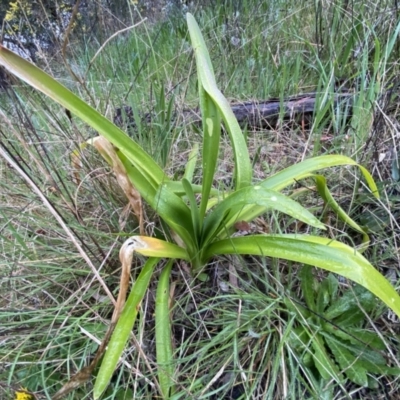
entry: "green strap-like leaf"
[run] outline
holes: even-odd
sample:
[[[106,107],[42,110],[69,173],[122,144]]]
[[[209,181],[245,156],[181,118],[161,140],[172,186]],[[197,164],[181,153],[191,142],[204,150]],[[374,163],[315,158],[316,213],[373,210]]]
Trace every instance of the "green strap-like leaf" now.
[[[195,241],[194,230],[193,224],[191,218],[191,213],[189,208],[180,197],[171,192],[166,185],[161,185],[156,195],[154,206],[153,208],[162,219],[173,229],[178,233],[188,246]],[[181,232],[183,236],[182,238]]]
[[[252,173],[251,165],[246,142],[236,118],[231,109],[229,103],[217,87],[208,51],[204,41],[203,37],[196,21],[192,15],[188,13],[187,20],[189,31],[196,58],[197,70],[199,78],[199,83],[204,89],[218,108],[230,137],[234,153],[235,163],[235,178],[236,190],[248,185],[251,183]]]
[[[132,289],[119,319],[112,335],[106,351],[98,374],[96,380],[93,392],[93,396],[95,400],[100,397],[108,385],[117,365],[119,359],[127,342],[137,316],[140,304],[144,296],[147,289],[155,266],[160,258],[149,258],[143,267]]]
[[[228,231],[234,223],[243,219],[241,211],[252,207],[262,208],[262,213],[269,209],[277,210],[284,213],[319,229],[325,229],[325,226],[312,214],[298,203],[286,196],[276,191],[270,190],[258,185],[246,187],[235,192],[225,199],[220,202],[210,213],[207,217],[204,224],[204,237],[202,241],[203,245],[210,242],[213,238],[219,234],[221,229]],[[223,219],[230,209],[229,220],[220,225]]]
[[[339,274],[365,287],[381,300],[400,317],[400,297],[392,286],[383,275],[378,272],[361,254],[345,244],[325,238],[305,235],[260,235],[256,236],[236,237],[216,242],[210,245],[204,255],[205,260],[220,254],[248,254],[280,258],[311,265]]]
[[[291,166],[279,172],[265,180],[259,183],[259,185],[271,190],[280,191],[290,185],[296,183],[296,181],[312,176],[315,171],[331,167],[347,165],[358,167],[362,173],[366,181],[369,188],[375,197],[379,199],[379,195],[377,187],[370,173],[363,167],[350,158],[342,155],[326,155],[312,158]],[[263,208],[259,207],[250,207],[250,206],[241,211],[242,219],[246,221],[250,221],[263,213]],[[231,214],[228,224],[230,225],[235,216]]]
[[[195,51],[197,66],[199,94],[201,114],[202,118],[203,136],[202,163],[203,170],[202,193],[199,213],[201,221],[203,221],[207,207],[207,202],[209,197],[213,182],[218,159],[219,148],[221,129],[221,117],[217,106],[204,88],[203,82],[204,78],[202,71],[201,63],[208,66],[210,78],[213,82],[213,85],[216,86],[213,69],[206,46],[199,30],[197,33],[201,36],[197,38],[197,44],[189,27],[190,34]]]
[[[347,165],[355,166],[359,167],[366,181],[368,186],[375,197],[379,199],[379,195],[377,187],[370,173],[362,166],[358,164],[352,159],[346,156],[338,155],[326,155],[324,156],[315,157],[293,165],[279,172],[260,183],[260,185],[270,189],[279,191],[301,179],[308,177],[314,172],[325,168]]]
[[[164,400],[169,399],[173,391],[174,379],[173,351],[172,347],[171,328],[169,304],[169,280],[173,262],[171,259],[164,268],[162,272],[158,283],[156,296],[155,317],[156,324],[155,328],[156,340],[157,367],[160,386]]]
[[[206,91],[203,90],[200,82],[199,81],[201,103],[200,101],[203,121],[203,138],[202,161],[203,173],[202,188],[202,193],[200,207],[200,217],[203,221],[207,208],[207,204],[214,179],[215,170],[217,165],[219,149],[221,126],[221,119],[218,109]]]

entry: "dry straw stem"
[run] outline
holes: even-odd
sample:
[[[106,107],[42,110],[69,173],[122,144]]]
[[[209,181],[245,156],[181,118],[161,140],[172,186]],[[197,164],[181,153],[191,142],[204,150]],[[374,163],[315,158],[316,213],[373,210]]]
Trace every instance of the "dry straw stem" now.
[[[148,18],[145,18],[139,22],[138,23],[128,27],[120,30],[116,32],[107,39],[100,47],[90,61],[86,70],[85,75],[85,80],[87,74],[93,63],[98,56],[107,44],[114,38],[120,34],[130,30],[140,25],[145,22]]]

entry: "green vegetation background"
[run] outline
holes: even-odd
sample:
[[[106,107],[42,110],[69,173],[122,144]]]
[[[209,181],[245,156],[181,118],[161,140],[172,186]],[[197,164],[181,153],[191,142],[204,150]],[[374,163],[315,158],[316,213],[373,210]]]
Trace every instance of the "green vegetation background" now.
[[[396,42],[390,58],[382,51],[399,23],[396,1],[367,2],[363,1],[261,1],[246,0],[164,5],[155,12],[149,2],[101,2],[81,16],[66,42],[64,36],[48,30],[48,18],[54,14],[45,2],[39,2],[30,14],[25,2],[1,2],[0,12],[10,11],[11,3],[18,3],[14,13],[4,19],[4,32],[44,35],[34,54],[36,62],[112,120],[117,107],[129,105],[133,110],[136,127],[126,130],[173,175],[180,176],[194,143],[200,142],[199,131],[181,117],[183,109],[197,107],[196,77],[184,14],[187,9],[195,15],[206,39],[220,89],[235,103],[317,91],[317,106],[312,124],[284,120],[265,131],[246,130],[256,180],[309,156],[337,153],[347,155],[371,169],[381,189],[381,203],[364,194],[349,171],[332,170],[328,180],[333,193],[347,213],[370,230],[373,239],[365,256],[398,287],[399,250],[399,195],[397,85],[399,47]],[[336,277],[312,272],[298,265],[265,258],[222,257],[209,266],[207,282],[189,280],[184,263],[173,273],[173,302],[172,323],[179,384],[176,398],[253,399],[343,398],[396,398],[400,392],[394,368],[399,366],[399,324],[382,305],[359,289]],[[113,308],[85,262],[55,220],[12,168],[0,159],[0,309],[0,398],[13,398],[14,391],[22,386],[40,398],[50,398],[73,373],[87,365],[108,325]],[[88,151],[79,170],[74,169],[69,156],[80,143],[96,134],[40,95],[15,80],[1,94],[0,141],[27,170],[64,219],[110,289],[117,295],[119,279],[118,249],[123,239],[137,230],[136,221],[126,209],[127,202],[108,167],[95,152]],[[154,284],[146,297],[130,345],[104,399],[153,398],[157,395],[154,340]],[[280,215],[265,215],[253,229],[275,232],[301,231],[303,227]],[[323,219],[345,243],[359,244],[361,238],[327,211]],[[295,186],[292,195],[317,214],[324,215],[324,204],[302,185]],[[219,173],[221,184],[229,184],[232,154],[228,146],[221,146]],[[349,108],[336,109],[331,95],[338,91],[351,91],[355,98],[351,116]],[[144,23],[113,38],[95,58],[97,50],[114,33],[147,17]],[[71,399],[91,399],[91,382],[67,397]],[[363,368],[348,372],[348,352],[363,361]],[[169,101],[177,114],[173,121],[161,117]],[[149,213],[145,223],[157,233],[158,221]],[[34,27],[30,20],[40,12],[44,19]],[[334,342],[332,330],[342,331],[341,342]],[[143,260],[138,258],[132,277],[136,277]],[[40,44],[51,39],[52,47],[40,49]],[[149,122],[140,119],[146,112],[153,116]],[[160,132],[169,132],[168,140],[160,140]],[[62,2],[71,11],[74,3]]]

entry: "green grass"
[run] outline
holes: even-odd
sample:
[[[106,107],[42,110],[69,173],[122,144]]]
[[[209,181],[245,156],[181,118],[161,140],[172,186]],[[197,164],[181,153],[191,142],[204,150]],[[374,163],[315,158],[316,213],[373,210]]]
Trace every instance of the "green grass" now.
[[[12,398],[14,390],[23,387],[48,399],[76,372],[89,363],[97,348],[93,336],[101,341],[114,309],[101,284],[106,284],[116,297],[119,280],[118,250],[124,238],[137,232],[135,219],[124,210],[127,203],[109,168],[94,151],[86,150],[77,182],[69,157],[78,144],[96,134],[78,120],[69,121],[64,111],[19,83],[10,91],[1,95],[1,145],[13,155],[49,200],[77,240],[74,244],[59,223],[10,165],[0,157],[0,250],[1,298],[0,397]],[[381,203],[365,194],[350,171],[332,170],[328,180],[336,199],[353,218],[370,228],[373,240],[366,252],[367,257],[398,286],[399,199],[388,155],[396,139],[397,110],[377,99],[398,73],[398,47],[386,60],[383,50],[396,28],[395,13],[388,13],[394,2],[365,3],[361,1],[317,3],[284,1],[262,2],[249,0],[193,11],[207,41],[219,86],[227,97],[235,101],[283,96],[304,92],[319,91],[321,106],[309,130],[285,122],[268,131],[246,133],[254,159],[255,179],[261,179],[308,156],[336,153],[349,155],[370,168],[381,187]],[[177,365],[175,398],[258,398],[277,399],[384,398],[382,394],[394,396],[400,391],[394,375],[371,373],[369,389],[362,388],[343,375],[341,382],[322,376],[315,364],[304,361],[310,351],[298,349],[292,333],[304,326],[311,336],[320,334],[321,327],[328,322],[315,315],[303,321],[294,309],[308,304],[299,276],[299,265],[264,258],[228,256],[214,260],[207,268],[208,281],[191,280],[182,261],[172,273],[173,307],[171,318]],[[86,70],[100,45],[81,36],[69,50],[68,62],[85,83],[83,87],[71,78],[59,58],[48,61],[55,76],[111,119],[117,106],[133,105],[137,117],[146,113],[156,114],[150,123],[142,121],[134,133],[139,143],[173,174],[181,175],[193,144],[201,141],[196,129],[178,117],[181,109],[197,106],[196,74],[184,16],[179,14],[159,22],[147,22],[113,39]],[[154,298],[157,284],[153,282],[143,304],[129,345],[104,399],[153,398],[158,395],[154,337]],[[352,328],[344,323],[341,329],[359,328],[380,336],[388,366],[398,367],[398,328],[378,301]],[[335,78],[343,78],[356,94],[356,106],[349,122],[342,113],[335,112],[328,94],[333,93]],[[267,215],[259,220],[256,229],[277,232],[302,232],[305,228],[286,217]],[[335,235],[345,242],[358,244],[361,237],[327,211],[325,218]],[[167,126],[170,141],[158,139],[164,122],[161,117],[163,92],[166,104],[172,99],[178,118],[175,126]],[[295,186],[293,194],[317,214],[322,214],[325,206],[312,191],[301,193],[302,185]],[[221,179],[231,174],[232,149],[222,145],[219,170]],[[66,398],[75,399],[91,398],[92,381]],[[346,280],[339,283],[338,296],[360,296]],[[159,222],[149,211],[146,221],[148,231],[161,230]],[[99,282],[77,248],[81,248],[101,275]],[[133,268],[133,279],[137,276],[143,260],[137,259]],[[378,154],[387,154],[382,163],[375,163]],[[316,282],[322,282],[326,275],[318,271]],[[115,31],[104,31],[105,39]]]

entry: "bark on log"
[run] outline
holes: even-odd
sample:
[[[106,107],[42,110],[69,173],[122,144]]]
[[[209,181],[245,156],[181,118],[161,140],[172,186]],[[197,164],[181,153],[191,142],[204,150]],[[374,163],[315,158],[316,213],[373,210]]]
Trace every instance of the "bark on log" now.
[[[312,121],[317,101],[317,93],[313,92],[295,96],[287,97],[282,101],[277,98],[273,98],[263,101],[252,101],[240,103],[232,103],[231,107],[241,127],[256,128],[270,128],[275,126],[280,119],[284,121],[304,122],[308,124]],[[333,107],[337,110],[338,108],[344,112],[347,107],[346,116],[351,116],[352,103],[354,96],[354,92],[331,93],[327,99],[333,101]],[[114,121],[118,126],[126,125],[129,127],[136,127],[133,110],[130,106],[124,106],[116,109],[114,117]],[[198,109],[186,109],[179,113],[179,119],[183,118],[186,123],[195,123],[201,121],[200,113]],[[150,113],[146,113],[142,118],[142,122],[151,122],[155,116]]]

